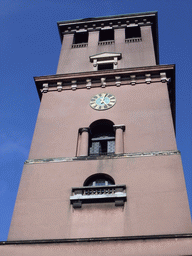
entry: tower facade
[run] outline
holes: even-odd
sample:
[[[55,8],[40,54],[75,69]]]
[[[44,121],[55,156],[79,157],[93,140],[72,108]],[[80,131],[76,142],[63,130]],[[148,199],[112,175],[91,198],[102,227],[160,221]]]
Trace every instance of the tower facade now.
[[[158,255],[174,255],[178,252],[188,255],[192,253],[191,221],[180,153],[177,149],[174,130],[175,108],[174,65],[159,65],[158,56],[157,13],[153,12],[62,22],[57,23],[62,43],[60,58],[56,75],[35,77],[35,81],[40,98],[41,103],[29,157],[25,162],[7,242],[11,249],[11,241],[16,241],[18,254],[24,248],[29,255],[63,255],[118,255],[156,255],[158,245],[162,245]]]

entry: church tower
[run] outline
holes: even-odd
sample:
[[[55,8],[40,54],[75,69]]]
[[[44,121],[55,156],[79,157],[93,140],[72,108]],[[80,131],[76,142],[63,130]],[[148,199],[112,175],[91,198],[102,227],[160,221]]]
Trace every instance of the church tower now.
[[[23,249],[27,255],[111,255],[158,255],[184,255],[192,255],[192,230],[190,214],[180,154],[176,145],[174,124],[175,120],[175,65],[159,65],[157,22],[157,12],[143,13],[58,22],[58,27],[62,46],[56,75],[34,77],[41,102],[29,157],[25,162],[9,233],[6,250],[14,248],[14,255],[20,255]]]

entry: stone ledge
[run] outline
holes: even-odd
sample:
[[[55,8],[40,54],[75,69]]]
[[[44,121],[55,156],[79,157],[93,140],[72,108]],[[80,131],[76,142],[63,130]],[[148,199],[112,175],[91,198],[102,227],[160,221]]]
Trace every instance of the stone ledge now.
[[[136,240],[150,240],[169,239],[181,239],[185,238],[192,239],[192,233],[186,233],[184,234],[173,234],[153,235],[133,236],[129,236],[109,237],[103,237],[83,238],[78,238],[58,239],[49,239],[29,240],[24,240],[8,241],[4,241],[0,242],[0,245],[21,244],[43,244],[48,243],[46,244],[57,243],[68,243],[87,242],[94,242],[107,241],[105,242],[113,241],[117,241]]]
[[[124,158],[142,157],[161,156],[165,156],[176,155],[180,155],[180,151],[176,150],[177,151],[173,151],[167,150],[169,151],[162,151],[144,152],[134,153],[116,154],[107,155],[97,156],[88,156],[70,157],[66,157],[50,158],[34,159],[30,159],[26,160],[24,164],[36,164],[52,162],[51,163],[67,162],[78,161],[97,160],[113,159]]]

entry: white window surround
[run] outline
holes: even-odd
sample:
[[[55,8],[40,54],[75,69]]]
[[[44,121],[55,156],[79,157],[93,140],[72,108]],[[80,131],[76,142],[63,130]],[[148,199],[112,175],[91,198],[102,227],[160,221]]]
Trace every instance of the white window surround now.
[[[101,64],[108,64],[112,63],[113,65],[113,69],[117,69],[118,65],[118,59],[119,61],[122,57],[122,54],[120,53],[113,53],[109,52],[106,52],[98,54],[90,56],[89,55],[90,61],[91,62],[93,63],[93,67],[94,71],[97,71],[98,69],[98,65]]]

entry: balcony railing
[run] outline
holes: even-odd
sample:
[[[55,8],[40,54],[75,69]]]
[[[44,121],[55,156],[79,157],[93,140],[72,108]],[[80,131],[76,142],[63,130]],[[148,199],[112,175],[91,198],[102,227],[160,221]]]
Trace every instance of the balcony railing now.
[[[72,44],[72,48],[83,48],[88,46],[88,43],[81,43],[77,44]]]
[[[72,188],[72,194],[70,197],[70,201],[74,208],[81,208],[83,202],[84,203],[100,203],[115,202],[115,206],[123,206],[127,196],[126,195],[125,188],[126,190],[126,185],[106,185],[104,186],[88,186]]]
[[[142,38],[140,37],[136,38],[131,38],[125,39],[125,43],[138,42],[142,41]]]
[[[101,45],[111,45],[115,43],[115,41],[113,40],[109,40],[107,41],[99,41],[98,43],[99,47]]]

